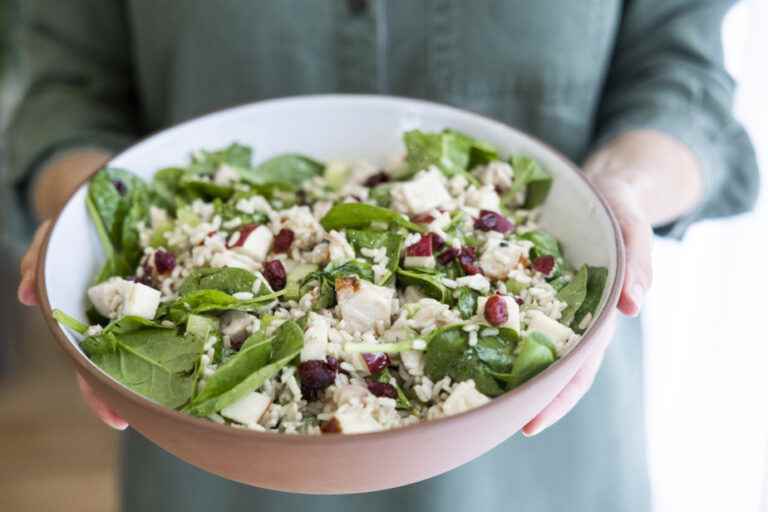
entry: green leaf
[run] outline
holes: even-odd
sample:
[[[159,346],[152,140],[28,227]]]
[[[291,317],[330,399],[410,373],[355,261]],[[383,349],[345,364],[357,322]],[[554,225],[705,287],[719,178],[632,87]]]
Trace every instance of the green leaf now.
[[[170,167],[158,170],[154,175],[152,181],[152,187],[156,200],[163,208],[175,213],[180,179],[185,173],[184,169],[177,167]]]
[[[476,347],[469,347],[468,333],[464,332],[460,324],[439,329],[430,334],[425,355],[425,373],[431,380],[436,381],[448,376],[457,382],[473,379],[479,392],[492,397],[502,394],[503,390],[495,379],[489,366],[481,359]],[[487,349],[483,356],[490,359],[490,352],[498,352],[498,348],[490,346],[492,342],[488,342],[485,347]],[[500,358],[496,356],[494,360]]]
[[[501,328],[498,335],[482,335],[483,329],[481,329],[477,344],[474,348],[479,360],[483,362],[489,369],[499,372],[505,372],[510,370],[515,359],[514,352],[518,339],[517,333],[513,329],[505,328]]]
[[[204,178],[198,175],[188,174],[184,174],[179,180],[177,184],[177,193],[183,195],[186,199],[202,198],[209,200],[214,198],[227,199],[232,196],[234,192],[234,188],[230,186],[218,184],[210,179]]]
[[[66,327],[79,334],[84,335],[88,329],[90,325],[85,324],[70,316],[58,309],[53,309],[52,315],[57,321]]]
[[[294,321],[287,321],[279,327],[272,338],[250,344],[228,360],[211,376],[202,390],[184,410],[189,413],[200,416],[207,416],[236,402],[262,386],[265,382],[276,374],[302,351],[303,343],[303,334],[299,326]]]
[[[391,190],[393,185],[392,183],[379,185],[374,187],[369,190],[369,199],[375,202],[377,206],[388,208],[391,204]]]
[[[588,313],[594,316],[602,298],[603,292],[607,284],[608,270],[603,267],[595,267],[589,266],[587,284],[586,295],[581,305],[575,314],[572,324],[574,329],[577,333],[582,334],[586,329],[580,327],[581,322]]]
[[[223,163],[235,167],[242,167],[246,168],[251,165],[252,151],[250,147],[237,143],[233,143],[226,147],[219,150],[211,151],[201,150],[194,153],[189,168],[189,172],[197,174],[213,174]]]
[[[350,228],[362,229],[368,227],[373,222],[381,222],[401,226],[409,230],[419,232],[425,232],[426,228],[422,225],[415,224],[405,219],[401,214],[389,209],[362,203],[340,203],[333,206],[320,221],[321,225],[327,230]]]
[[[533,245],[531,252],[531,258],[534,259],[541,256],[550,255],[555,258],[556,264],[550,279],[558,277],[563,271],[567,269],[567,265],[562,254],[558,241],[550,234],[542,230],[533,230],[518,236],[519,239],[530,241]]]
[[[533,208],[543,203],[547,196],[552,185],[552,177],[543,170],[537,161],[529,157],[523,156],[515,156],[508,160],[514,171],[513,184],[510,191],[514,193],[526,190],[526,199],[523,206],[529,209]]]
[[[388,260],[387,268],[393,276],[399,264],[400,258],[404,248],[405,237],[396,233],[388,231],[383,232],[370,230],[360,230],[348,229],[346,232],[346,238],[360,256],[362,248],[374,249],[385,247]],[[375,284],[386,284],[389,280],[390,276]]]
[[[574,318],[576,312],[581,306],[587,294],[588,270],[587,265],[582,265],[579,270],[573,277],[571,281],[560,289],[558,293],[558,299],[568,305],[563,311],[559,322],[565,325],[570,325]]]
[[[148,220],[149,214],[149,195],[147,191],[142,189],[136,189],[131,193],[130,202],[124,218],[121,232],[120,251],[120,257],[130,269],[134,269],[138,264],[141,258],[143,252],[140,243],[140,237],[138,229],[139,224]]]
[[[101,220],[105,232],[116,251],[121,248],[122,243],[124,220],[135,199],[136,194],[147,196],[147,186],[139,177],[125,170],[110,168],[106,168],[101,170],[92,177],[89,183],[88,194],[93,209]]]
[[[398,282],[404,285],[410,285],[418,287],[427,296],[446,304],[451,303],[451,290],[442,283],[440,276],[428,273],[422,271],[398,269],[396,273]]]
[[[203,340],[195,336],[180,336],[171,328],[146,328],[134,329],[135,325],[131,325],[130,329],[124,332],[116,327],[97,336],[87,338],[81,343],[81,347],[91,360],[104,371],[127,387],[160,404],[174,408],[181,406],[190,399],[194,391],[197,379],[196,369],[202,352]]]
[[[167,306],[167,318],[178,325],[185,322],[189,314],[215,313],[233,310],[247,312],[257,312],[268,303],[279,298],[285,292],[281,291],[258,295],[252,299],[240,300],[222,291],[209,289],[205,289],[190,292],[178,298]]]
[[[395,389],[397,394],[396,403],[396,408],[403,410],[413,410],[413,405],[395,378],[391,374],[388,368],[386,368],[372,377],[379,382],[380,382],[392,385]],[[393,380],[395,384],[392,384]]]
[[[468,319],[475,315],[477,308],[477,299],[479,295],[478,293],[467,287],[460,287],[456,292],[457,296],[456,300],[457,304],[456,306],[463,319]]]
[[[258,165],[255,169],[243,168],[238,169],[242,179],[252,185],[259,186],[273,187],[285,190],[291,190],[299,188],[303,183],[315,177],[323,174],[324,165],[306,156],[295,154],[284,154],[272,158]]]
[[[555,355],[551,349],[545,344],[537,342],[535,337],[528,335],[520,342],[510,373],[493,372],[494,377],[507,383],[509,389],[516,387],[533,377],[545,369],[555,361]]]
[[[477,183],[477,179],[467,172],[470,162],[470,154],[475,141],[467,135],[451,130],[447,130],[437,133],[429,133],[413,130],[404,133],[404,141],[407,152],[406,156],[407,176],[411,176],[434,165],[440,169],[446,176],[451,177],[458,175],[463,175],[472,183]],[[487,145],[482,146],[487,149]]]
[[[251,292],[256,276],[252,273],[244,269],[239,268],[227,267],[216,268],[212,267],[200,267],[192,270],[179,287],[178,294],[182,296],[194,291],[205,290],[218,290],[230,294],[241,292]]]

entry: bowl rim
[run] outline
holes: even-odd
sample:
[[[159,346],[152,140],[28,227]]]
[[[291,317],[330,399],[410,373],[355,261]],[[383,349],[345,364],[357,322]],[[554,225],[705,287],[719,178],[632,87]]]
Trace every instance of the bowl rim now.
[[[487,116],[436,102],[390,95],[352,94],[313,94],[288,96],[246,103],[201,115],[149,134],[114,155],[101,167],[96,169],[81,181],[66,200],[65,207],[83,186],[102,168],[124,153],[147,141],[197,122],[231,114],[236,111],[284,103],[315,103],[319,101],[350,103],[368,103],[375,102],[396,107],[410,106],[467,118],[513,132],[530,143],[541,146],[559,158],[591,191],[608,217],[614,236],[616,256],[616,268],[613,283],[603,307],[575,348],[543,371],[516,388],[494,398],[484,405],[458,414],[420,422],[392,429],[352,435],[288,435],[281,433],[256,431],[224,425],[161,405],[122,385],[99,368],[86,356],[76,349],[54,317],[48,297],[45,271],[50,239],[64,209],[59,211],[49,226],[38,257],[36,272],[36,290],[39,305],[47,325],[61,349],[75,362],[77,372],[85,372],[135,405],[147,409],[172,421],[178,421],[193,429],[202,429],[217,434],[241,437],[271,443],[288,443],[297,445],[325,443],[332,444],[358,439],[382,439],[406,434],[414,430],[440,425],[448,427],[466,415],[476,414],[482,409],[496,407],[524,392],[547,374],[556,370],[560,363],[592,348],[593,334],[602,328],[617,306],[625,277],[626,253],[621,230],[615,216],[602,195],[574,162],[550,145],[511,126]]]

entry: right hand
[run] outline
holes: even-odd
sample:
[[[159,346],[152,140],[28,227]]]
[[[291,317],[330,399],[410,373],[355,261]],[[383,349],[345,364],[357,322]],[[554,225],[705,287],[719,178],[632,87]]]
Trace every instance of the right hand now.
[[[51,225],[51,221],[45,221],[40,225],[35,234],[32,243],[21,261],[21,280],[17,292],[19,301],[23,304],[29,306],[36,306],[38,302],[35,292],[36,282],[36,269],[40,250]],[[77,379],[80,390],[84,400],[94,414],[107,425],[118,430],[125,430],[129,424],[97,397],[93,390],[78,373]]]

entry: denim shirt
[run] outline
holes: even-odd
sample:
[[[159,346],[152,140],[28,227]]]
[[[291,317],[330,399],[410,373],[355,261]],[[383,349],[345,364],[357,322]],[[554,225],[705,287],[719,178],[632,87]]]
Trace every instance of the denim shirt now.
[[[706,194],[698,210],[660,231],[679,236],[694,219],[740,213],[754,204],[758,177],[754,154],[746,133],[730,114],[734,85],[724,68],[720,38],[722,16],[735,1],[663,0],[536,0],[426,0],[268,1],[150,0],[72,0],[54,5],[44,0],[22,1],[18,44],[26,77],[25,92],[9,132],[9,165],[5,181],[23,190],[38,165],[62,149],[85,145],[117,150],[150,132],[211,111],[246,102],[297,94],[340,92],[378,93],[424,98],[479,112],[531,133],[580,163],[595,146],[624,131],[644,128],[660,130],[686,143],[698,157],[705,176]]]

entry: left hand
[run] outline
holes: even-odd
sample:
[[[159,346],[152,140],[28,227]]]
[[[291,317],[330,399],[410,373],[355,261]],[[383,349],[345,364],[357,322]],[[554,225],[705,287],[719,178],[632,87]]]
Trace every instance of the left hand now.
[[[641,310],[645,294],[651,284],[652,277],[651,260],[652,234],[651,224],[644,213],[630,184],[614,175],[595,172],[589,177],[607,201],[618,221],[623,235],[626,252],[626,271],[618,306],[620,312],[629,316],[637,316]],[[616,316],[615,311],[610,317],[604,329],[598,334],[599,338],[593,351],[572,379],[548,405],[521,430],[525,436],[536,435],[559,420],[569,412],[590,388],[603,360],[604,354],[615,331]]]

